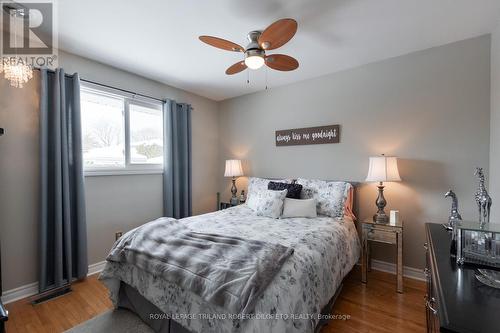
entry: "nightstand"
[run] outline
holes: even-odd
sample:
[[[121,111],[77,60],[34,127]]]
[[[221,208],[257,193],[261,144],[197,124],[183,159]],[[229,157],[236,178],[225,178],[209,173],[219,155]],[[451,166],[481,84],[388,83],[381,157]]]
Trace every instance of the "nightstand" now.
[[[0,302],[0,333],[4,333],[5,331],[5,323],[8,319],[8,312],[5,308],[1,301]]]
[[[221,210],[229,208],[235,206],[230,204],[232,203],[227,202],[220,202],[219,210]]]
[[[384,224],[372,222],[374,220],[366,220],[362,222],[362,282],[367,284],[367,273],[370,268],[370,242],[374,242],[386,244],[395,245],[397,258],[396,263],[397,285],[397,293],[403,293],[403,221],[401,220],[394,224],[388,223]]]
[[[5,308],[0,298],[0,332],[1,333],[5,333],[5,323],[8,319],[8,312]],[[2,280],[1,276],[2,272],[1,263],[1,246],[0,248],[0,297],[2,296]],[[3,134],[3,129],[0,129],[0,135]]]

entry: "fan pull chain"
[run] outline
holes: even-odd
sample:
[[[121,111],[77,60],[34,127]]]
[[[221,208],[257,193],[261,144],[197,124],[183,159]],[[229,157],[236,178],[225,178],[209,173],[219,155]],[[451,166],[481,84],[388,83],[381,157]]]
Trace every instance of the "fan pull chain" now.
[[[247,84],[248,86],[250,82],[249,79],[249,73],[250,71],[247,67],[246,73],[247,71]]]
[[[265,90],[268,90],[268,69],[266,65],[265,70]]]

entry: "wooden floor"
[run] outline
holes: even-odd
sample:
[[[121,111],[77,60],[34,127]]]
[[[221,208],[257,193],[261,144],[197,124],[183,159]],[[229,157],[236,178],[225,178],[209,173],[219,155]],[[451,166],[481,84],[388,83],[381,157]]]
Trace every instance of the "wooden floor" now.
[[[332,312],[342,319],[332,320],[320,333],[359,332],[425,332],[425,316],[423,298],[425,291],[425,286],[423,282],[405,279],[405,294],[398,294],[395,290],[395,275],[374,271],[369,273],[367,286],[360,283],[360,270],[356,268],[348,278]],[[72,293],[38,305],[33,306],[26,300],[21,300],[7,305],[10,315],[7,324],[7,333],[36,332],[62,332],[103,312],[113,307],[108,298],[106,288],[97,280],[97,276],[92,276],[85,281],[74,284]]]
[[[360,282],[361,274],[359,269],[354,269],[346,280],[344,287],[333,309],[333,314],[350,315],[350,320],[332,320],[320,333],[347,332],[353,333],[360,332],[388,332],[393,333],[416,332],[425,332],[426,328],[424,299],[425,291],[425,282],[404,278],[404,294],[396,293],[396,276],[390,274],[377,271],[368,272],[368,284],[364,285]]]
[[[6,333],[37,332],[62,332],[107,310],[112,308],[112,304],[108,297],[107,290],[101,282],[97,280],[97,274],[88,278],[84,281],[75,283],[72,287],[73,291],[69,294],[54,299],[34,306],[27,300],[21,300],[6,305],[9,315],[6,328]]]

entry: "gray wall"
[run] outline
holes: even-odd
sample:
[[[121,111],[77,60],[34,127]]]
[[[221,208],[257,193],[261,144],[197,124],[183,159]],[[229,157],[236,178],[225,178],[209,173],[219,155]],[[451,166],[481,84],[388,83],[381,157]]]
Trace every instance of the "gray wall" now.
[[[460,209],[464,218],[476,218],[476,209],[473,197],[476,184],[473,174],[475,165],[484,166],[487,175],[489,162],[490,74],[490,36],[484,36],[402,56],[287,86],[228,100],[221,103],[219,128],[224,129],[219,137],[222,149],[219,169],[223,170],[223,160],[230,158],[245,159],[245,171],[247,175],[266,177],[301,177],[363,181],[366,176],[369,156],[384,153],[401,157],[399,168],[403,181],[399,183],[388,183],[386,189],[387,209],[399,209],[405,222],[404,243],[404,264],[411,267],[424,267],[424,254],[422,248],[425,239],[424,222],[447,219],[450,203],[442,196],[450,187],[456,191],[461,204]],[[341,144],[286,147],[275,147],[274,130],[313,126],[341,123]],[[376,188],[374,184],[365,184],[359,191],[359,217],[364,220],[375,212]],[[376,247],[374,258],[391,261],[389,249]],[[230,181],[220,177],[220,187],[226,199],[229,195]],[[238,180],[239,188],[245,187],[246,178]]]
[[[497,171],[500,170],[500,23],[491,36],[491,104],[490,127],[490,172],[489,193],[493,201],[493,204],[491,208],[491,215],[492,221],[497,221],[500,216],[500,173]]]
[[[6,134],[0,138],[0,238],[2,250],[2,272],[3,290],[7,290],[36,281],[37,267],[36,254],[37,238],[36,219],[37,221],[39,168],[38,161],[38,125],[39,121],[38,112],[38,97],[39,87],[38,76],[27,84],[23,89],[11,88],[7,80],[3,80],[3,73],[0,82],[0,127],[5,128]]]
[[[229,100],[218,104],[209,100],[90,60],[66,53],[60,53],[60,64],[68,72],[79,72],[83,78],[159,97],[168,97],[193,104],[193,198],[195,215],[215,209],[215,191],[224,190],[224,199],[229,196],[229,180],[220,177],[225,159],[236,157],[246,159],[245,170],[248,175],[272,177],[305,177],[362,181],[366,175],[368,156],[384,152],[401,156],[400,169],[404,182],[387,184],[388,209],[400,209],[405,221],[405,266],[423,267],[422,244],[424,240],[423,222],[446,218],[450,204],[441,196],[450,186],[455,189],[461,202],[462,216],[474,219],[476,211],[472,196],[476,183],[472,173],[476,164],[487,167],[489,163],[490,38],[485,36],[399,57],[288,86]],[[4,291],[36,281],[38,182],[38,81],[36,77],[23,89],[10,88],[6,80],[0,79],[0,126],[6,128],[8,134],[0,139],[0,239],[2,243],[2,255]],[[161,215],[161,184],[159,175],[86,177],[89,249],[89,263],[102,261],[113,243],[115,230],[125,231]],[[275,148],[274,143],[274,130],[334,123],[342,124],[341,144],[332,145]],[[365,218],[373,214],[376,191],[374,185],[365,185],[360,190],[360,217]],[[378,248],[374,256],[389,261],[389,252]],[[492,70],[500,76],[498,50]],[[500,138],[495,137],[492,111],[492,143]],[[238,182],[240,189],[246,185],[243,177]],[[500,108],[494,107],[497,113],[500,128]],[[492,144],[492,161],[497,155]],[[492,106],[500,105],[499,98],[494,101]]]
[[[2,248],[2,267],[3,289],[8,290],[36,281],[37,259],[38,160],[38,73],[35,72],[36,77],[27,84],[24,89],[11,88],[6,80],[0,78],[0,127],[6,128],[7,134],[0,139],[0,187],[0,237]],[[213,175],[218,173],[218,106],[216,102],[181,90],[74,55],[61,52],[59,56],[59,65],[69,73],[77,72],[84,78],[160,98],[173,98],[182,102],[191,103],[194,109],[192,118],[193,134],[193,210],[195,214],[205,213],[215,209],[218,184]],[[125,176],[111,176],[85,177],[86,190],[89,257],[89,264],[103,261],[114,241],[115,230],[126,231],[139,225],[162,215],[162,194],[161,175],[129,175]]]

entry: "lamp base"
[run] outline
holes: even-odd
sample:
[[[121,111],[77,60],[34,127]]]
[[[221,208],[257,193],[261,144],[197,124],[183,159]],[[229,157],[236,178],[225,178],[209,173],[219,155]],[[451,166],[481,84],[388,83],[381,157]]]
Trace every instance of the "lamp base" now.
[[[232,185],[231,190],[232,196],[230,200],[230,202],[231,206],[235,206],[238,205],[239,201],[238,197],[236,196],[237,192],[237,189],[235,184],[236,180],[236,177],[232,177]]]
[[[376,223],[380,223],[385,224],[389,222],[389,218],[386,214],[384,210],[384,209],[386,205],[386,201],[384,197],[383,192],[384,187],[382,182],[380,182],[378,186],[378,196],[376,200],[376,205],[378,209],[377,213],[373,216],[373,221]]]

